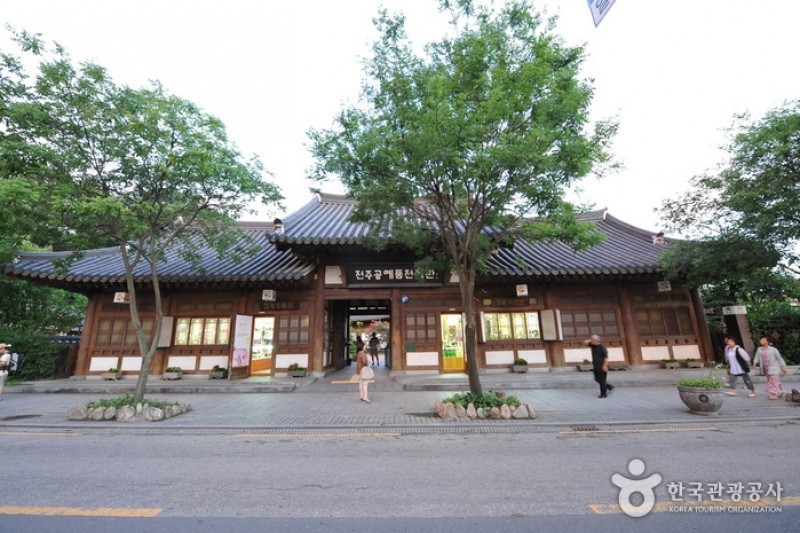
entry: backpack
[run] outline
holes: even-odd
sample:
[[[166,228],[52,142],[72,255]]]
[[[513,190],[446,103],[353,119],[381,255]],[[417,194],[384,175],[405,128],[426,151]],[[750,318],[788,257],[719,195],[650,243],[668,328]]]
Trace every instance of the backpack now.
[[[20,354],[16,353],[11,353],[8,365],[6,368],[10,377],[20,370],[23,364],[24,357]]]
[[[741,355],[740,350],[744,351],[737,345],[735,349],[735,355],[738,362],[740,366],[745,373],[750,373],[750,359],[746,352],[744,357]]]

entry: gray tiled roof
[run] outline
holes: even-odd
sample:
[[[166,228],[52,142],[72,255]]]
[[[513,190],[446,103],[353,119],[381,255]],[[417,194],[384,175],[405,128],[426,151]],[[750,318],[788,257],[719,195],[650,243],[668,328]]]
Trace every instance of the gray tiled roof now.
[[[168,254],[165,260],[159,264],[159,281],[165,285],[206,282],[228,285],[243,285],[262,282],[297,282],[315,272],[315,264],[288,251],[280,251],[265,239],[265,234],[273,225],[260,223],[241,223],[242,230],[258,245],[257,253],[238,263],[230,259],[218,257],[216,252],[210,248],[200,249],[201,260],[196,268],[179,256],[177,249]],[[57,272],[53,262],[70,257],[70,252],[36,253],[21,253],[17,261],[2,268],[5,275],[36,281],[55,286],[95,286],[124,284],[124,266],[118,248],[88,250],[83,257],[72,263],[66,273]],[[150,276],[146,265],[142,264],[135,269],[136,282],[148,284]]]
[[[281,231],[272,223],[241,223],[244,230],[257,243],[263,243],[256,254],[237,264],[229,259],[220,259],[212,249],[201,249],[200,270],[183,261],[175,250],[159,267],[160,280],[164,285],[192,283],[212,283],[236,286],[267,282],[300,283],[316,271],[314,250],[356,245],[371,233],[367,224],[350,222],[349,217],[355,206],[354,200],[338,195],[321,194],[285,219]],[[501,248],[488,261],[490,277],[555,278],[565,277],[653,275],[658,271],[659,257],[666,245],[653,243],[653,233],[631,226],[601,211],[594,211],[580,218],[596,222],[598,230],[606,234],[606,240],[590,250],[577,253],[563,243],[529,243],[517,240],[511,248]],[[16,262],[2,267],[6,275],[63,287],[120,285],[124,283],[124,270],[122,260],[116,248],[89,250],[84,257],[73,263],[66,274],[57,273],[52,261],[66,258],[70,253],[22,253]],[[143,264],[136,271],[137,282],[148,283],[150,275]]]
[[[580,219],[595,222],[599,231],[606,233],[606,239],[598,245],[584,252],[574,252],[568,245],[561,243],[538,243],[532,244],[517,240],[512,248],[500,248],[497,254],[490,257],[488,263],[490,276],[533,277],[655,274],[659,268],[659,256],[664,250],[666,244],[653,244],[654,233],[637,228],[611,216],[604,210],[583,214]],[[282,233],[270,235],[270,241],[287,245],[353,245],[371,233],[367,224],[349,222],[349,216],[355,206],[355,201],[344,196],[322,194],[285,219]]]

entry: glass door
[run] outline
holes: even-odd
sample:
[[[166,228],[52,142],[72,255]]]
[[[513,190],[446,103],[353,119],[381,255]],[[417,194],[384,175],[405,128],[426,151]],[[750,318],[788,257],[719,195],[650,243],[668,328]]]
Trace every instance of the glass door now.
[[[275,321],[274,317],[255,317],[253,328],[252,357],[251,370],[251,374],[271,374],[273,366],[274,336],[274,331]]]
[[[466,368],[465,361],[463,320],[461,314],[441,314],[442,340],[443,372],[463,372]]]

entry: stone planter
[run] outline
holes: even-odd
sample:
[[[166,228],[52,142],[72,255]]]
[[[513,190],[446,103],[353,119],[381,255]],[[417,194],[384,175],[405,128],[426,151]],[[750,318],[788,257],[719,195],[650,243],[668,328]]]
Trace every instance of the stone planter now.
[[[513,372],[516,373],[527,373],[529,367],[526,365],[513,365]]]
[[[210,371],[208,375],[209,379],[227,379],[228,375],[228,369],[222,369],[218,371]]]
[[[289,370],[288,372],[287,370],[287,375],[294,378],[297,377],[304,377],[308,374],[306,370]]]
[[[182,372],[165,372],[162,376],[162,380],[178,380],[182,378]]]
[[[104,380],[108,380],[115,381],[121,379],[122,375],[120,372],[105,372],[101,374],[101,378]]]
[[[667,369],[676,369],[679,367],[680,363],[677,361],[671,361],[667,362],[662,362],[663,367]]]
[[[594,366],[592,365],[594,364],[579,364],[575,366],[577,367],[577,369],[582,372],[586,372],[593,371]]]
[[[704,362],[702,361],[687,361],[686,364],[687,368],[703,368],[704,366]]]
[[[713,389],[694,387],[677,386],[680,398],[693,414],[708,416],[717,416],[722,406],[725,397],[723,389]]]

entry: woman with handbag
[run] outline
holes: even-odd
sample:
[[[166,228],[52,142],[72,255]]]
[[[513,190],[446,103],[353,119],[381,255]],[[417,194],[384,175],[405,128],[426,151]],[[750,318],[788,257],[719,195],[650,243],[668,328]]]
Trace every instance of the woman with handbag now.
[[[768,381],[767,388],[767,392],[770,400],[775,400],[785,395],[785,391],[781,383],[780,373],[787,374],[786,364],[777,348],[771,345],[770,338],[763,335],[760,339],[760,347],[756,350],[753,367],[756,368],[760,364],[763,372],[767,377]]]
[[[357,353],[357,358],[356,375],[358,376],[359,384],[359,389],[360,399],[365,402],[370,403],[368,396],[368,389],[369,381],[374,378],[374,373],[369,364],[366,353],[363,348]]]
[[[750,391],[749,398],[753,398],[757,397],[755,388],[749,376],[750,368],[750,358],[746,351],[738,345],[736,339],[729,337],[725,337],[726,348],[725,349],[725,356],[729,364],[729,373],[730,375],[729,386],[732,390],[725,392],[726,395],[733,396],[739,395],[736,389],[737,379],[741,375],[745,384]]]

